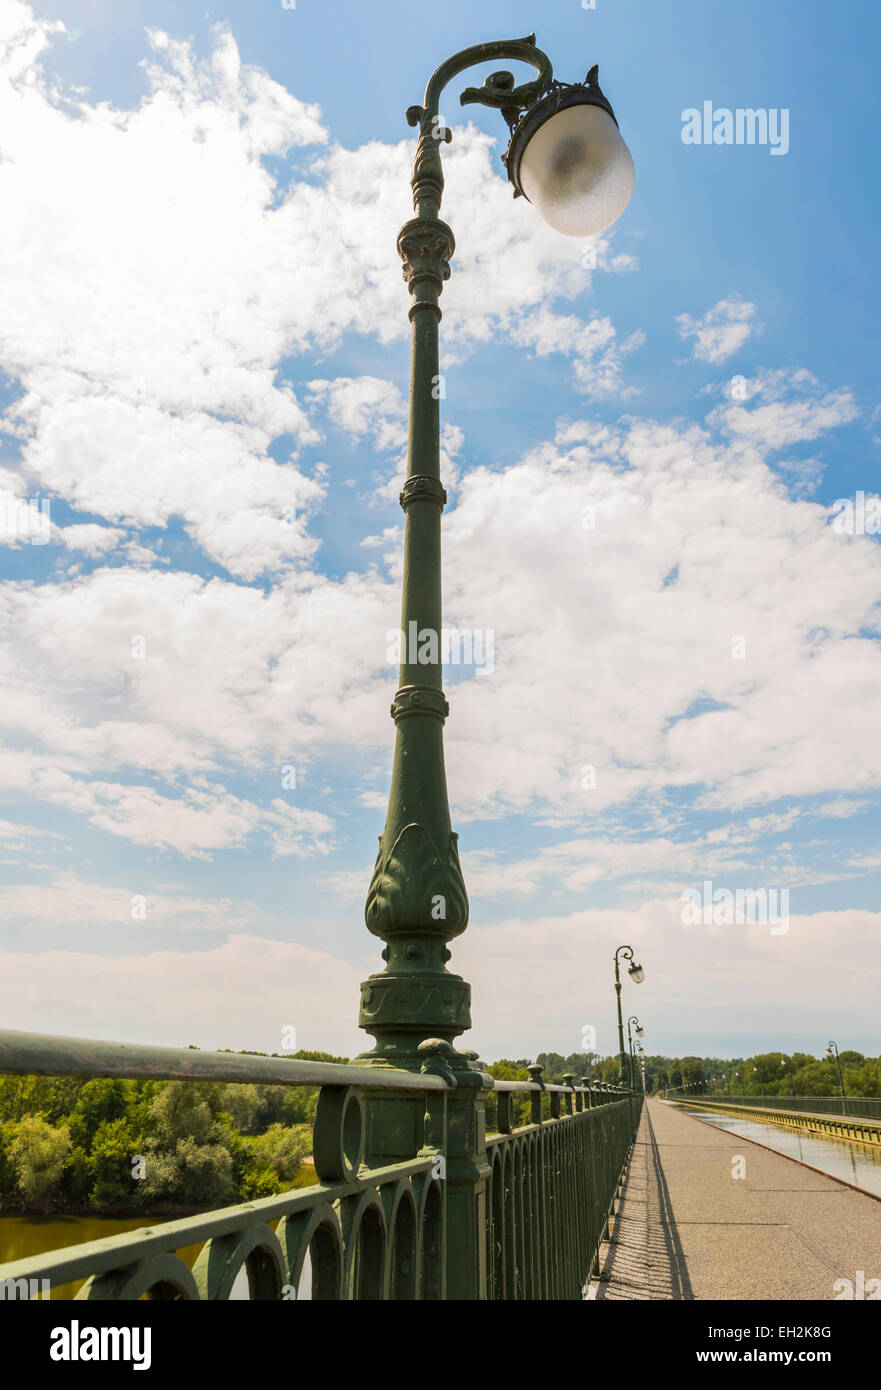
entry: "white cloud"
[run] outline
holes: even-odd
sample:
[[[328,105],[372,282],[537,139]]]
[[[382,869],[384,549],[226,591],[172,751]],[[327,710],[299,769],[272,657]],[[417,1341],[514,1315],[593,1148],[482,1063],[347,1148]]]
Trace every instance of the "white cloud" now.
[[[0,193],[5,211],[0,283],[4,306],[0,363],[23,387],[5,422],[20,439],[27,476],[80,509],[125,527],[161,526],[176,516],[211,559],[245,580],[307,564],[316,552],[305,523],[325,493],[321,477],[302,473],[296,450],[320,439],[291,386],[277,376],[282,358],[309,348],[331,349],[351,329],[387,342],[407,334],[406,295],[392,249],[393,229],[405,216],[413,141],[313,153],[329,143],[318,108],[300,102],[259,68],[242,63],[232,36],[221,29],[207,58],[197,57],[191,45],[152,30],[153,59],[145,63],[148,91],[137,108],[127,111],[57,92],[42,75],[39,56],[60,26],[35,21],[23,4],[7,9],[7,42],[0,71]],[[547,351],[540,307],[555,295],[572,296],[591,287],[578,248],[553,235],[529,206],[510,207],[510,189],[491,166],[492,142],[468,125],[459,131],[446,161],[449,214],[464,230],[446,300],[448,350],[466,356],[474,344],[499,335]],[[379,447],[395,447],[403,435],[403,403],[387,383],[377,418]],[[279,184],[262,159],[312,148],[310,180]],[[360,424],[368,407],[361,384],[336,384],[330,404],[344,422]],[[621,344],[595,375],[602,393],[619,389]],[[628,257],[609,257],[610,238],[598,238],[598,264],[615,269],[631,265]],[[596,327],[575,319],[576,332],[559,350],[596,338]],[[278,463],[268,449],[280,434],[294,441],[288,459]]]
[[[852,422],[859,414],[853,395],[846,387],[822,392],[814,375],[802,367],[794,370],[764,370],[752,378],[738,378],[738,388],[742,396],[719,407],[709,419],[736,438],[765,450],[777,451],[798,443],[815,440],[833,429]]]
[[[760,331],[761,326],[756,320],[757,306],[744,300],[738,296],[731,296],[720,301],[701,317],[695,317],[685,312],[675,318],[680,337],[685,340],[694,339],[691,355],[693,359],[718,364],[725,362],[739,350],[752,335]]]
[[[449,782],[459,819],[527,812],[570,824],[669,788],[700,789],[708,807],[753,806],[785,796],[862,793],[881,784],[881,757],[871,718],[881,689],[881,658],[875,641],[881,562],[871,536],[841,544],[820,505],[789,500],[754,446],[720,444],[708,429],[635,421],[614,429],[571,421],[560,430],[561,444],[539,446],[513,468],[467,472],[445,521],[446,619],[449,626],[494,631],[495,671],[450,683],[452,717],[447,727]],[[279,582],[268,593],[194,575],[114,569],[48,587],[6,585],[0,597],[0,681],[10,745],[4,762],[6,787],[74,808],[113,833],[198,854],[243,844],[256,830],[304,850],[327,840],[328,826],[303,822],[292,837],[270,819],[281,765],[293,759],[302,774],[332,748],[373,752],[388,749],[387,703],[396,675],[386,661],[386,633],[398,625],[399,530],[390,528],[388,567],[335,581],[311,573]],[[265,775],[266,802],[231,797],[222,786],[227,769]],[[140,769],[156,772],[168,786],[142,789]],[[308,775],[293,801],[303,812],[310,808]],[[596,767],[596,789],[582,790],[582,767]],[[732,658],[732,637],[746,638],[746,660]],[[146,660],[133,660],[132,640],[145,639]],[[134,788],[120,782],[123,767],[133,770]],[[191,784],[184,798],[175,782],[183,774]]]
[[[624,985],[631,1009],[641,1015],[647,989],[651,994],[650,1050],[680,1051],[688,1038],[755,1033],[767,1037],[770,1019],[777,1034],[814,1034],[818,1008],[832,1029],[844,1024],[865,1038],[877,1035],[877,995],[881,980],[877,949],[881,913],[856,910],[800,913],[793,899],[788,933],[772,937],[768,925],[683,928],[680,898],[651,900],[635,907],[585,910],[565,916],[511,917],[489,927],[474,922],[454,946],[454,965],[471,982],[476,1026],[471,1042],[487,1060],[504,1053],[516,1036],[519,1057],[550,1047],[568,1053],[581,1047],[581,1029],[586,1023],[597,1027],[597,1048],[608,1055],[617,1051],[610,960],[621,941],[633,944],[646,973],[645,986]],[[585,981],[581,1003],[565,998],[560,981]],[[840,1004],[829,1015],[830,1001],[847,1000],[846,1013]],[[816,1042],[819,1051],[828,1032]]]
[[[212,950],[188,952],[170,949],[111,957],[70,950],[52,950],[39,955],[39,969],[30,953],[0,952],[0,1005],[5,1027],[67,1035],[182,1046],[248,1048],[266,1051],[281,1050],[283,1027],[295,1026],[298,1047],[354,1055],[372,1044],[354,1025],[361,971],[327,954],[290,943],[237,932],[224,944]]]
[[[372,438],[375,448],[380,451],[398,449],[407,441],[407,404],[396,385],[390,381],[370,376],[356,378],[339,377],[332,380],[316,380],[308,383],[309,394],[316,401],[325,401],[328,415],[335,426],[349,434],[355,442],[368,435]]]
[[[93,524],[77,524],[55,529],[57,537],[66,548],[83,550],[90,558],[98,557],[115,548],[126,534],[122,529]]]
[[[151,886],[149,892],[142,892],[143,885],[133,883],[129,890],[83,879],[70,872],[58,874],[51,882],[40,884],[28,883],[0,886],[0,906],[4,922],[19,929],[60,926],[74,936],[83,927],[113,928],[123,932],[131,930],[135,921],[149,929],[183,931],[217,931],[228,933],[254,924],[261,912],[253,903],[236,903],[229,899],[202,899],[170,890],[161,885]],[[135,899],[143,896],[145,903],[135,908]],[[141,919],[133,916],[134,910],[145,913]]]

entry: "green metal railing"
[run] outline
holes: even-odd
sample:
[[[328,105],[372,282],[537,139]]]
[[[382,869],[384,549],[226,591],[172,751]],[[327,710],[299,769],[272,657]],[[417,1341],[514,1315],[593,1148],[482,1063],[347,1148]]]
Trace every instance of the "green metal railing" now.
[[[487,1243],[487,1297],[494,1299],[580,1299],[587,1276],[596,1266],[596,1259],[638,1123],[641,1099],[636,1095],[591,1107],[591,1088],[551,1087],[551,1121],[541,1120],[542,1087],[527,1083],[497,1083],[501,1096],[514,1091],[532,1091],[534,1121],[530,1126],[489,1137],[487,1147],[491,1171],[486,1221]],[[567,1107],[564,1116],[560,1112],[560,1101]]]
[[[691,1100],[705,1102],[715,1100],[726,1105],[782,1110],[802,1113],[825,1114],[860,1118],[881,1119],[881,1098],[873,1097],[811,1096],[767,1095],[728,1095],[724,1093],[685,1093],[671,1090],[667,1091],[670,1099]]]
[[[31,1281],[48,1280],[52,1290],[83,1280],[77,1300],[225,1300],[246,1288],[250,1299],[578,1299],[593,1269],[639,1120],[641,1097],[613,1087],[542,1084],[537,1066],[531,1082],[497,1082],[483,1071],[471,1074],[466,1085],[445,1066],[446,1044],[433,1039],[424,1046],[423,1072],[107,1043],[0,1031],[0,1073],[319,1085],[312,1149],[318,1185],[0,1265],[0,1293],[23,1296]],[[512,1128],[513,1094],[530,1093],[532,1124]],[[486,1097],[497,1094],[499,1134],[484,1137]],[[199,1245],[192,1267],[178,1252]]]

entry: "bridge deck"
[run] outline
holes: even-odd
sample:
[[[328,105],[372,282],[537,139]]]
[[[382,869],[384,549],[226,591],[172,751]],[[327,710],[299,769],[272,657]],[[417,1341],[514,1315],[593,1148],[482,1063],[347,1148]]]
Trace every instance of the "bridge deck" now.
[[[599,1300],[682,1300],[835,1299],[834,1281],[881,1278],[881,1203],[809,1168],[655,1100],[646,1104],[612,1238],[600,1251],[601,1280],[592,1283],[588,1295]],[[746,1177],[732,1178],[734,1156],[746,1159]]]

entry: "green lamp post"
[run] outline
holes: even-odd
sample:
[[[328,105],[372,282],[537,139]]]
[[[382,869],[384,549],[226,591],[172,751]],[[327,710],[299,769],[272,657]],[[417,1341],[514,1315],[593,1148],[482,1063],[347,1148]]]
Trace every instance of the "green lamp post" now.
[[[634,1051],[633,1036],[631,1033],[631,1025],[635,1025],[634,1033],[637,1038],[644,1036],[644,1030],[635,1015],[628,1017],[627,1024],[628,1046],[630,1065],[630,1072],[631,1088],[633,1088],[633,1083],[635,1071],[634,1066]]]
[[[826,1058],[832,1061],[833,1055],[837,1064],[839,1078],[840,1090],[842,1098],[846,1098],[846,1094],[845,1090],[838,1046],[834,1041],[830,1041],[827,1045],[826,1052]]]
[[[791,1058],[785,1055],[780,1065],[785,1067],[788,1063],[789,1076],[791,1093],[792,1099],[795,1096],[793,1075]]]
[[[633,948],[627,944],[618,947],[614,956],[614,979],[616,995],[617,1013],[619,1040],[619,1084],[623,1084],[625,1080],[625,1056],[623,1026],[621,1003],[621,984],[619,962],[619,955],[631,962],[628,972],[635,983],[641,983],[645,977],[643,968],[635,962]],[[632,1086],[632,1076],[630,1080]]]
[[[635,1045],[635,1049],[639,1064],[639,1072],[641,1083],[642,1094],[645,1095],[646,1082],[645,1081],[645,1050],[643,1044],[638,1040]]]
[[[466,88],[459,100],[499,109],[511,136],[504,160],[514,195],[530,201],[553,229],[580,238],[602,232],[624,211],[633,188],[633,163],[593,67],[582,84],[556,81],[550,61],[531,36],[471,46],[442,63],[428,81],[422,105],[409,107],[406,117],[419,133],[411,181],[415,216],[402,227],[396,240],[411,301],[410,409],[406,478],[399,497],[405,515],[399,680],[391,708],[396,734],[387,815],[365,907],[366,927],[383,942],[384,968],[362,983],[359,1023],[376,1045],[357,1059],[365,1069],[394,1067],[443,1076],[449,1083],[442,1108],[426,1113],[424,1097],[361,1087],[367,1103],[367,1161],[375,1165],[413,1157],[423,1133],[433,1152],[441,1148],[446,1155],[448,1297],[475,1299],[486,1282],[481,1270],[486,1199],[485,1107],[489,1087],[475,1052],[457,1049],[456,1039],[471,1026],[469,984],[447,968],[449,944],[467,928],[469,907],[449,810],[442,733],[450,709],[443,690],[441,516],[447,497],[440,476],[438,305],[455,247],[453,232],[439,217],[444,185],[441,146],[453,137],[440,118],[440,98],[448,83],[471,66],[500,59],[526,62],[538,76],[518,86],[508,71],[493,72],[481,88]]]
[[[396,738],[387,816],[364,913],[369,930],[383,941],[385,968],[362,983],[359,1025],[375,1038],[375,1047],[358,1060],[369,1066],[428,1067],[462,1077],[465,1085],[480,1084],[475,1054],[455,1050],[455,1039],[471,1026],[469,984],[447,969],[448,943],[465,931],[470,911],[449,810],[443,750],[443,727],[450,710],[442,686],[441,517],[447,498],[440,476],[438,373],[439,300],[454,251],[453,231],[439,217],[444,181],[440,146],[453,137],[439,117],[441,95],[448,83],[470,66],[499,59],[520,60],[534,67],[538,77],[518,86],[510,72],[494,72],[481,87],[464,90],[459,101],[499,108],[512,134],[504,160],[515,197],[526,197],[552,227],[567,235],[583,237],[602,231],[620,215],[629,199],[633,181],[633,163],[593,67],[582,84],[555,81],[551,63],[530,36],[470,46],[440,65],[428,82],[422,105],[408,108],[407,121],[419,131],[412,180],[415,217],[402,227],[396,241],[411,299],[411,371],[407,475],[399,498],[405,517],[399,684],[391,708]]]

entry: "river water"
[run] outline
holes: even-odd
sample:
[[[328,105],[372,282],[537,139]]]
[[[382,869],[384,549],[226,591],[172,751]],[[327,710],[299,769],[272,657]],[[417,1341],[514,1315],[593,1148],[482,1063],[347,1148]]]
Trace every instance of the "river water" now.
[[[700,1118],[735,1135],[758,1142],[871,1192],[881,1195],[881,1146],[869,1145],[811,1135],[775,1124],[745,1119],[727,1112],[691,1111],[689,1107],[682,1107]]]
[[[176,1220],[179,1216],[144,1215],[127,1218],[119,1218],[90,1215],[54,1213],[45,1217],[33,1214],[0,1211],[0,1265],[20,1260],[70,1246],[113,1236],[145,1227],[153,1229],[167,1221]],[[310,1186],[318,1181],[311,1159],[307,1159],[291,1187],[298,1188]],[[50,1297],[54,1300],[67,1300],[73,1298],[86,1280],[51,1288]],[[236,1279],[230,1296],[234,1299],[248,1299],[248,1276],[243,1268]],[[311,1298],[311,1264],[308,1256],[297,1294],[298,1299]],[[192,1269],[202,1247],[201,1243],[178,1248],[176,1254]],[[278,1223],[277,1219],[267,1223],[273,1231]]]
[[[46,1217],[30,1214],[0,1213],[0,1264],[16,1261],[66,1247],[112,1236],[144,1227],[154,1228],[175,1217],[143,1216],[124,1219],[87,1215],[68,1216],[56,1214]],[[52,1288],[50,1292],[51,1300],[72,1299],[86,1281],[80,1281]],[[177,1253],[192,1268],[201,1245],[181,1249]]]

